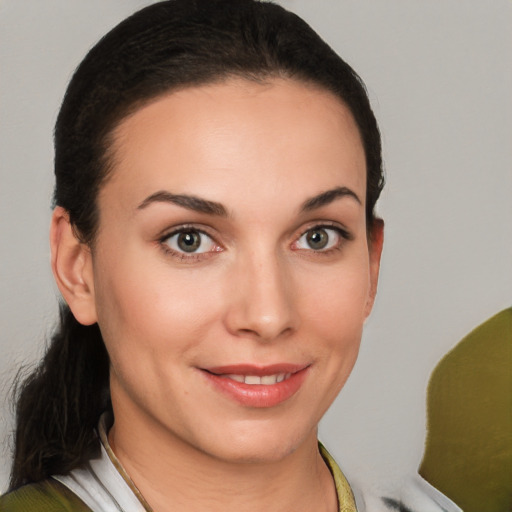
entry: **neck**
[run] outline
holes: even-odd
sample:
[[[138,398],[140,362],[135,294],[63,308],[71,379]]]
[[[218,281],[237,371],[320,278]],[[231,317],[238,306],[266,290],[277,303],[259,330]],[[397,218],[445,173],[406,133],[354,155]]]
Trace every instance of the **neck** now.
[[[297,512],[334,512],[338,510],[336,493],[332,477],[318,450],[316,428],[307,439],[291,453],[270,462],[237,462],[222,460],[202,451],[178,438],[160,426],[122,414],[116,414],[116,422],[108,434],[111,447],[132,480],[155,512],[197,512],[207,510],[213,512],[251,512],[293,510]]]

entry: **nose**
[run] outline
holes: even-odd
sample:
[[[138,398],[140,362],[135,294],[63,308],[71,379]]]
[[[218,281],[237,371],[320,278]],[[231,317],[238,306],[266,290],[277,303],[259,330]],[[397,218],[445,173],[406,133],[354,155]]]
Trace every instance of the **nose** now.
[[[230,278],[230,293],[229,304],[225,319],[228,331],[236,336],[250,337],[266,343],[286,336],[297,330],[299,323],[299,318],[293,284],[289,270],[285,262],[279,259],[278,255],[258,254],[253,253],[246,258],[241,258],[236,264]]]

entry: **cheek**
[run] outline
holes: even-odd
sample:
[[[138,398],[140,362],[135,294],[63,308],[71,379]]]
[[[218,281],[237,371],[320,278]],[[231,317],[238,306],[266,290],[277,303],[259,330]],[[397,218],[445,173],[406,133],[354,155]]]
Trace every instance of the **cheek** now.
[[[325,275],[309,276],[308,284],[309,293],[304,292],[305,296],[302,308],[305,314],[303,325],[308,325],[316,341],[315,353],[324,374],[319,382],[329,390],[326,399],[328,405],[335,398],[346,381],[356,361],[359,350],[370,287],[370,282],[367,253],[361,252],[359,258],[354,258],[353,263],[333,268]]]
[[[111,390],[113,398],[118,405],[125,402],[127,396],[145,410],[150,403],[159,403],[169,396],[187,392],[178,384],[187,378],[187,368],[204,346],[200,341],[206,339],[214,318],[215,294],[211,287],[199,288],[194,281],[179,272],[168,280],[166,274],[148,267],[142,268],[117,261],[115,268],[105,269],[97,291],[98,321],[111,362]]]
[[[166,264],[142,265],[137,262],[134,254],[133,258],[116,259],[115,264],[98,261],[95,286],[98,321],[113,362],[124,355],[137,353],[143,357],[156,359],[165,353],[167,357],[177,358],[186,350],[195,345],[215,319],[218,293],[214,286],[213,279],[198,272],[171,272]]]
[[[354,265],[342,265],[332,268],[327,272],[320,274],[310,274],[303,290],[304,304],[301,309],[308,312],[308,317],[317,319],[318,328],[323,329],[327,339],[337,335],[341,337],[345,334],[350,337],[351,331],[360,332],[366,317],[367,304],[370,293],[370,278],[367,258],[364,253],[361,257],[354,260]]]

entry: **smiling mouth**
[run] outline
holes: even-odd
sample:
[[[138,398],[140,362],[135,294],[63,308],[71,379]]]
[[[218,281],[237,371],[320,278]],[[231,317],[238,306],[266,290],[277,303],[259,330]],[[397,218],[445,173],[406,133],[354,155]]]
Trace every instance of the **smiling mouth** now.
[[[289,364],[285,363],[261,367],[249,364],[232,365],[203,369],[203,374],[214,388],[225,396],[246,407],[267,408],[276,406],[288,400],[299,391],[309,372],[311,364]]]
[[[233,380],[240,383],[244,383],[250,385],[273,385],[284,381],[290,378],[293,373],[279,373],[275,374],[262,376],[252,375],[233,374],[229,374],[217,375],[220,377]]]

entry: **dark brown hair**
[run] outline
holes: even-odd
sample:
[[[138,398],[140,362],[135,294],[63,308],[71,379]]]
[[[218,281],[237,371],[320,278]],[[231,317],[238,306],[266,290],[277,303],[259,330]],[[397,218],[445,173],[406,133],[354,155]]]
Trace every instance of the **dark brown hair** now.
[[[97,194],[110,171],[109,153],[112,132],[121,120],[147,102],[172,90],[221,81],[233,76],[258,81],[279,77],[301,81],[329,91],[338,97],[350,110],[359,129],[366,157],[367,177],[366,212],[368,227],[374,222],[374,207],[383,186],[380,133],[361,79],[303,20],[275,4],[253,0],[169,0],[155,3],[127,18],[100,40],[78,67],[68,87],[55,127],[55,204],[66,208],[75,231],[84,243],[93,244],[98,223]],[[99,445],[94,431],[100,415],[109,405],[109,361],[98,326],[83,326],[77,322],[67,306],[62,306],[60,324],[40,365],[17,389],[15,448],[10,487],[14,489],[26,483],[38,481],[55,474],[68,472],[90,458]]]

